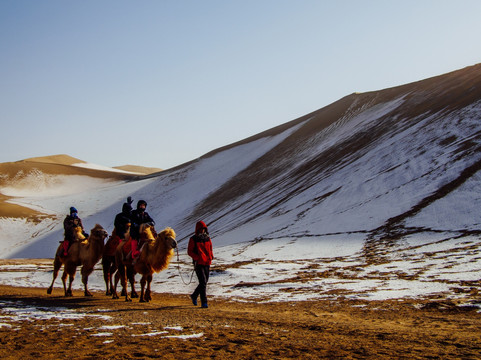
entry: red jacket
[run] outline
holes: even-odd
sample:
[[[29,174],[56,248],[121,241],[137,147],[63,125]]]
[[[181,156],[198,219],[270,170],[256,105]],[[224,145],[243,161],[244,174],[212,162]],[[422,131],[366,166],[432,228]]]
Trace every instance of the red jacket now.
[[[196,225],[196,230],[195,235],[190,238],[188,246],[188,255],[195,261],[197,265],[203,265],[210,266],[213,258],[212,242],[208,234],[206,225],[203,221],[199,221]],[[205,229],[205,233],[201,233],[202,229]]]

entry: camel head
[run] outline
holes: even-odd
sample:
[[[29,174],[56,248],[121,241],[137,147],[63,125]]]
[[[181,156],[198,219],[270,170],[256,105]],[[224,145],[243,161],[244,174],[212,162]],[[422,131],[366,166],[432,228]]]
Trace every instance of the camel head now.
[[[158,242],[159,240],[165,243],[168,249],[174,249],[177,247],[177,243],[175,239],[176,235],[173,229],[169,227],[168,227],[161,231],[158,235]]]
[[[156,238],[156,232],[154,226],[147,223],[143,223],[145,224],[141,224],[140,227],[139,232],[141,240],[146,241],[154,241]]]
[[[144,260],[150,265],[147,267],[150,271],[159,272],[167,268],[174,254],[174,250],[177,246],[177,243],[175,239],[176,235],[173,229],[170,228],[166,228],[157,235],[156,240],[150,243],[146,249],[151,251],[146,252],[145,258]],[[144,253],[143,251],[141,258]],[[135,269],[138,270],[137,266]],[[139,265],[139,262],[136,263]]]
[[[108,236],[108,234],[107,232],[101,225],[97,224],[94,226],[95,227],[91,229],[90,238],[98,240],[103,242]]]

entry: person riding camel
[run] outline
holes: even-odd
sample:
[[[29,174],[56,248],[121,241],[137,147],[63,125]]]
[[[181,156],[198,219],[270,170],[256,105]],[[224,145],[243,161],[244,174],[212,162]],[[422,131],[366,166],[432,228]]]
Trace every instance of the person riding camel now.
[[[148,223],[151,225],[155,225],[155,222],[146,211],[147,203],[145,200],[139,200],[137,204],[137,208],[131,212],[131,226],[130,233],[132,241],[131,242],[131,254],[134,261],[140,254],[140,249],[142,244],[139,244],[140,236],[140,228],[141,224]]]
[[[199,283],[194,292],[190,295],[193,305],[197,305],[197,299],[200,294],[201,308],[208,308],[206,291],[207,283],[209,279],[210,267],[213,257],[212,242],[208,232],[208,229],[206,225],[203,221],[197,221],[195,229],[195,234],[189,239],[188,248],[188,255],[193,259],[195,270]]]
[[[82,232],[86,239],[89,235],[84,231],[84,229],[81,218],[80,220],[77,209],[74,207],[70,207],[70,214],[66,216],[63,223],[64,227],[63,256],[67,256],[69,248],[72,242],[75,241],[74,234],[75,228],[79,226],[82,228]]]
[[[125,236],[131,224],[132,208],[131,204],[132,202],[131,197],[127,197],[127,202],[125,202],[122,207],[122,212],[117,214],[114,220],[114,228],[116,234],[122,241],[125,240]]]

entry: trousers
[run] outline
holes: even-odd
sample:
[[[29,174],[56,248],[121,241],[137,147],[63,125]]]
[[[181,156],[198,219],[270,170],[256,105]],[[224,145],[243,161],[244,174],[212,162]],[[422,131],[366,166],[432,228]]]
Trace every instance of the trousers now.
[[[201,303],[203,304],[207,304],[207,299],[206,290],[207,284],[209,279],[210,267],[209,265],[196,265],[195,270],[199,283],[195,290],[193,294],[192,294],[194,298],[196,298],[200,295]]]

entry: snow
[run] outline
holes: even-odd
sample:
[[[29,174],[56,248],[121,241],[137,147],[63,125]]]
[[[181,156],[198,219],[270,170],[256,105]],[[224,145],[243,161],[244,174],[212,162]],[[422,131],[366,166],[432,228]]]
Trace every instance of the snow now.
[[[86,317],[90,317],[105,321],[112,319],[109,316],[83,313],[71,309],[60,307],[37,307],[24,304],[20,301],[12,301],[0,300],[1,310],[1,314],[0,319],[8,319],[14,322],[57,319],[64,320],[72,320],[81,319]]]
[[[49,320],[56,320],[55,325],[51,324],[41,325],[43,329],[53,326],[73,328],[69,332],[89,332],[88,336],[95,337],[110,337],[114,336],[115,331],[126,328],[130,329],[139,325],[150,325],[150,323],[131,323],[130,326],[117,324],[105,325],[105,322],[112,321],[112,317],[93,313],[87,313],[80,310],[64,308],[65,307],[45,307],[28,304],[21,301],[16,301],[0,300],[0,328],[7,328],[13,330],[18,330],[22,322],[44,321]],[[183,327],[179,326],[167,326],[162,330],[155,330],[144,333],[132,334],[133,337],[149,337],[161,335],[164,338],[176,338],[184,340],[200,338],[204,333],[193,333],[195,334],[184,333]],[[94,320],[97,325],[92,327],[79,329],[74,323],[70,323],[69,321],[82,319],[87,317]],[[115,340],[107,340],[103,343],[110,343]],[[103,309],[97,309],[97,312],[103,312]]]
[[[339,246],[340,242],[327,238],[317,242],[313,239],[281,239],[277,245],[274,239],[253,244],[242,244],[242,247],[231,245],[215,248],[215,258],[208,287],[209,296],[239,300],[282,301],[295,301],[336,298],[332,291],[340,291],[346,298],[369,300],[381,300],[403,298],[422,298],[442,294],[450,298],[462,298],[462,294],[454,294],[451,288],[463,286],[451,283],[481,279],[481,243],[473,236],[463,248],[458,239],[446,239],[439,245],[439,236],[428,235],[419,241],[415,238],[406,239],[402,246],[385,255],[380,263],[366,264],[363,254],[364,241],[351,239],[345,242],[346,246]],[[180,256],[180,262],[174,261],[167,270],[153,276],[152,291],[158,293],[190,294],[197,285],[196,279],[186,287],[180,279],[180,275],[185,279],[190,278],[192,270],[188,256],[184,253]],[[47,264],[34,268],[27,264],[11,266],[5,265],[0,268],[0,283],[24,287],[34,285],[47,288],[51,282],[52,270]],[[99,263],[89,279],[89,289],[105,291],[101,267]],[[449,249],[460,248],[456,265],[449,265]],[[74,283],[74,289],[83,289],[79,275]],[[55,293],[63,292],[60,280],[56,281]],[[310,245],[314,244],[322,248],[322,252]]]
[[[191,339],[199,338],[203,336],[205,334],[201,333],[195,333],[197,334],[183,335],[174,335],[164,336],[164,338],[176,338],[184,340]]]
[[[98,333],[89,335],[95,337],[109,336],[113,336],[113,333],[109,332],[102,332]]]
[[[73,166],[90,169],[106,171],[122,173],[131,174],[137,174],[139,173],[113,168],[91,163],[76,163],[71,165]]]
[[[148,337],[154,336],[166,334],[169,332],[165,331],[153,331],[155,332],[151,332],[142,334],[132,334],[131,336],[135,337],[142,336],[150,336]]]
[[[105,186],[110,186],[115,182],[111,180],[102,179],[79,175],[52,175],[39,172],[31,172],[21,179],[14,182],[11,186],[7,186],[0,188],[0,192],[5,195],[13,197],[30,197],[37,198],[66,196],[77,193],[83,193],[93,189],[101,188]]]

